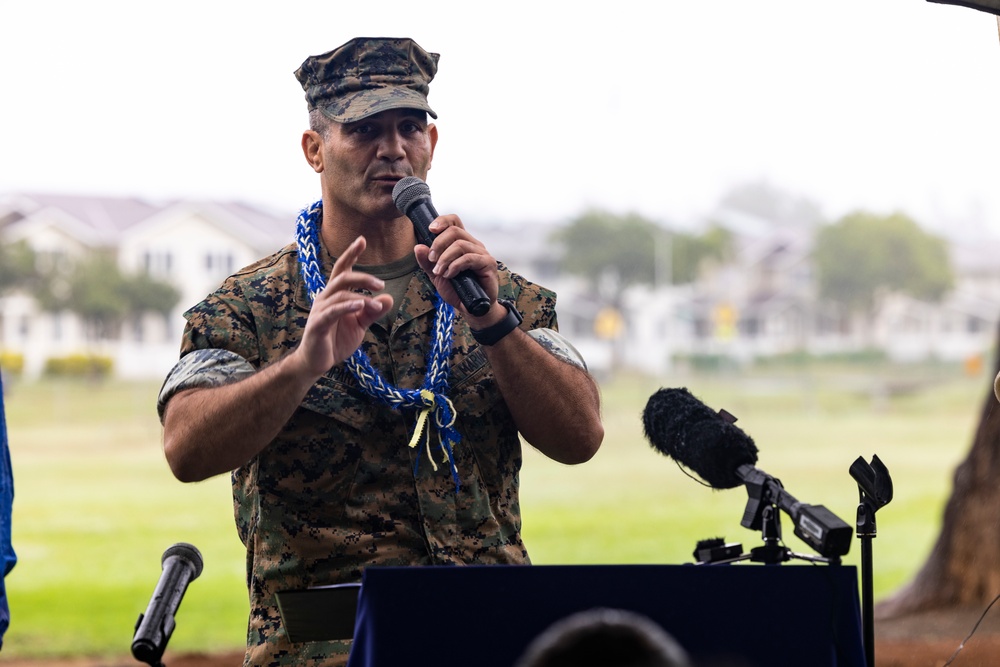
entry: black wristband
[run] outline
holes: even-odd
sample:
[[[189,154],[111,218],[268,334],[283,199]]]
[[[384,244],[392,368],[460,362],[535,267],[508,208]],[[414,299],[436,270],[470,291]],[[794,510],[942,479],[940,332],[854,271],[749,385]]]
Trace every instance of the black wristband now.
[[[470,329],[473,337],[477,342],[483,345],[490,346],[495,344],[520,325],[523,319],[514,302],[507,300],[500,300],[499,303],[503,305],[507,310],[507,315],[501,320],[495,324],[482,330]]]

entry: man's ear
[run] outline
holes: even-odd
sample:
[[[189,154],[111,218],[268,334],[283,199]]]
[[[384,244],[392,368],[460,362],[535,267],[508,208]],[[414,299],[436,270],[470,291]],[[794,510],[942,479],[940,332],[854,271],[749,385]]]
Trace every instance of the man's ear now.
[[[431,163],[428,164],[428,168],[429,170],[433,159],[434,152],[438,139],[438,130],[435,124],[432,123],[428,125],[427,131],[430,140],[431,156]]]
[[[315,131],[311,130],[307,130],[303,132],[301,143],[303,152],[307,162],[317,173],[321,173],[324,169],[322,148],[323,142],[322,137]]]

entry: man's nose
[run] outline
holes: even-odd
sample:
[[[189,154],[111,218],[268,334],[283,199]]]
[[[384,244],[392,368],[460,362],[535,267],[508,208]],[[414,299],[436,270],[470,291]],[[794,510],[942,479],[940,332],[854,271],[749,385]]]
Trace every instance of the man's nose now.
[[[389,160],[398,160],[405,156],[404,143],[402,135],[397,130],[392,130],[384,132],[379,142],[378,157]]]

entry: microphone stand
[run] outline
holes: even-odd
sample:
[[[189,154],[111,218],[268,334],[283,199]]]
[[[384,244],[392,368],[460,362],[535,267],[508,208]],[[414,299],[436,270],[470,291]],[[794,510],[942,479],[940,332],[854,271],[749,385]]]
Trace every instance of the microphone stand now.
[[[763,545],[751,549],[749,553],[742,553],[742,544],[719,544],[705,545],[699,544],[694,553],[698,565],[716,565],[729,564],[746,560],[771,565],[786,562],[794,558],[822,564],[840,564],[840,557],[825,557],[793,552],[790,548],[781,546],[782,534],[779,509],[774,504],[763,504],[759,506],[760,522]]]
[[[860,501],[857,511],[856,534],[861,543],[863,629],[867,666],[875,667],[874,636],[873,562],[872,542],[877,533],[876,520],[876,511],[890,502],[893,494],[893,490],[891,478],[886,467],[877,456],[873,455],[870,465],[861,456],[851,465],[849,472],[858,484]]]

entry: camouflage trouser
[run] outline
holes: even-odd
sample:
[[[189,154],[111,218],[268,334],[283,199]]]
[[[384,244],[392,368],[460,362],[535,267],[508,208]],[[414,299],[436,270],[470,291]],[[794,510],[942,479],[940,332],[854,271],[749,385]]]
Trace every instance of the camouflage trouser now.
[[[248,646],[244,663],[244,667],[346,667],[351,645],[350,641],[325,642],[291,643],[283,633],[277,636],[272,636],[271,640],[255,646]]]

